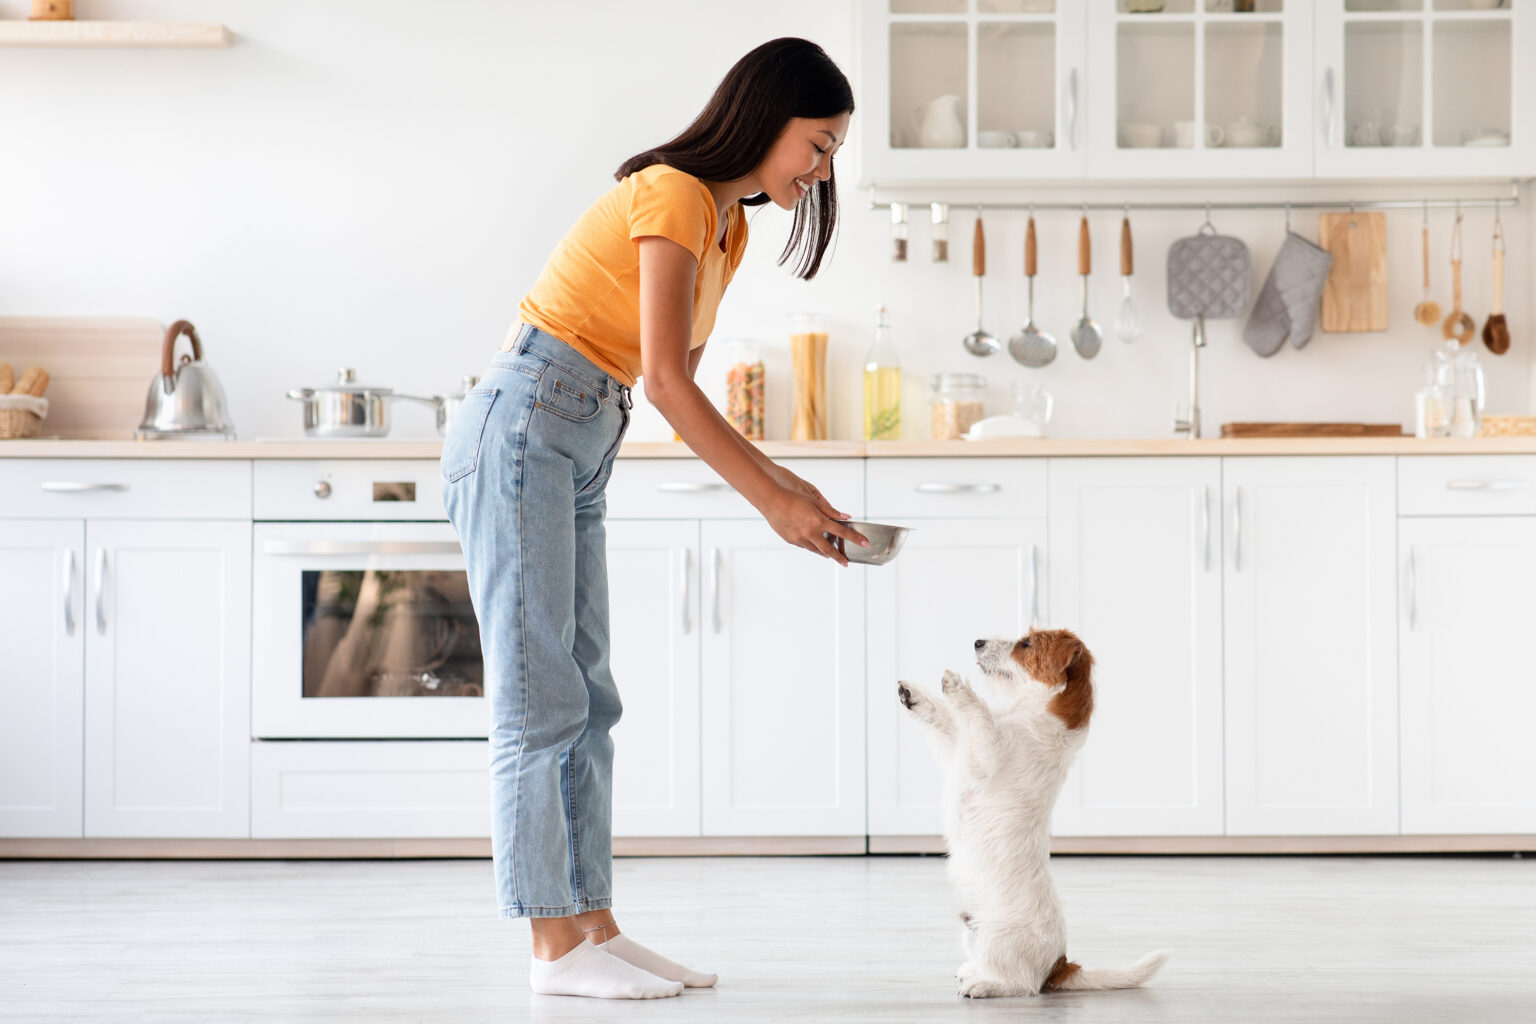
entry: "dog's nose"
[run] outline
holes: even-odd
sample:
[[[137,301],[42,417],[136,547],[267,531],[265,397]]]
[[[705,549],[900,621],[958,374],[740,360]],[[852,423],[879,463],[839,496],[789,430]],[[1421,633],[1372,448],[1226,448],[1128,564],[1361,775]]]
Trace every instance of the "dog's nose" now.
[[[979,651],[984,648],[987,642],[985,639],[977,639],[974,644],[975,649]]]

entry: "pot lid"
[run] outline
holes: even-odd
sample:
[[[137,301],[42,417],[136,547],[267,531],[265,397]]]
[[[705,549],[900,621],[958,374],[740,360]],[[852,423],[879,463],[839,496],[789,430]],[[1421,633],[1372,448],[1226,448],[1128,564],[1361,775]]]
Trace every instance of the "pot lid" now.
[[[334,383],[316,386],[310,389],[315,392],[391,394],[394,388],[373,386],[356,383],[356,370],[352,368],[341,368]]]

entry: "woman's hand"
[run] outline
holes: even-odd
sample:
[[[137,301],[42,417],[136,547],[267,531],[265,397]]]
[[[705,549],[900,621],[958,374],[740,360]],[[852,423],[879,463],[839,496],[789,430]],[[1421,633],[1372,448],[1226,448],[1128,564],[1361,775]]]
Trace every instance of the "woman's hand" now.
[[[834,508],[816,487],[782,466],[770,463],[766,469],[769,475],[780,487],[779,495],[762,510],[770,526],[787,542],[833,559],[843,566],[848,564],[847,559],[827,535],[839,537],[848,543],[867,546],[868,540],[843,522],[851,517]]]

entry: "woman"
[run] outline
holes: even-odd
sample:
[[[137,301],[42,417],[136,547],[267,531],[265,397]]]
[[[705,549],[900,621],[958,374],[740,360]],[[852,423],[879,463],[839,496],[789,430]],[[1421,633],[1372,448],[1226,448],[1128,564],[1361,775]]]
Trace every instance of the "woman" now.
[[[474,608],[479,619],[492,717],[493,856],[501,915],[532,919],[531,987],[538,993],[652,999],[716,981],[651,952],[620,932],[611,910],[612,729],[622,708],[610,670],[604,487],[629,418],[630,389],[643,377],[646,396],[696,454],[745,497],[786,541],[846,565],[828,535],[866,544],[811,484],[764,456],[725,421],[692,381],[721,297],[745,251],[745,207],[770,201],[796,215],[780,264],[798,253],[797,276],[816,274],[837,220],[832,158],[845,139],[854,101],[847,79],[818,46],[786,37],[758,46],[731,69],[700,116],[671,142],[627,160],[617,171],[618,184],[586,211],[558,246],[520,306],[520,321],[454,419],[443,449],[444,501],[463,546]]]

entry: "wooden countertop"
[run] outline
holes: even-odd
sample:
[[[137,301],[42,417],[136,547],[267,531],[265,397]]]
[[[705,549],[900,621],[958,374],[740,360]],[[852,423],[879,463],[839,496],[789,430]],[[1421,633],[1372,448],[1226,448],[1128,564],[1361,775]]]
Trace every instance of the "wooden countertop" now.
[[[1171,438],[1117,439],[1000,439],[984,441],[816,442],[768,441],[759,446],[771,458],[988,457],[1106,457],[1155,456],[1536,454],[1536,437],[1506,437],[1438,439],[1350,437],[1330,438],[1203,439],[1194,441]],[[0,458],[185,459],[438,459],[442,447],[439,441],[242,441],[226,442],[32,439],[0,441]],[[685,444],[667,442],[629,442],[621,449],[620,458],[693,458]]]

